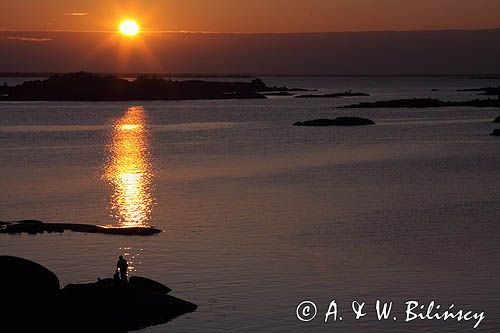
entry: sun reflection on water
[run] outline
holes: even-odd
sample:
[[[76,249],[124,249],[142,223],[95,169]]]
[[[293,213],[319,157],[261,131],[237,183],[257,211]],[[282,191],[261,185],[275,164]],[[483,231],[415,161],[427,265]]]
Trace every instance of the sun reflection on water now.
[[[141,255],[143,251],[143,248],[135,248],[135,249],[131,246],[126,246],[122,247],[119,247],[119,255],[123,255],[126,259],[128,264],[128,273],[131,274],[136,273],[139,267],[142,263],[142,259]]]
[[[153,191],[153,173],[146,125],[146,116],[143,107],[129,107],[125,115],[116,121],[113,127],[111,143],[108,147],[108,159],[106,165],[104,177],[113,187],[113,192],[110,202],[111,216],[114,217],[119,227],[148,227],[154,202]]]

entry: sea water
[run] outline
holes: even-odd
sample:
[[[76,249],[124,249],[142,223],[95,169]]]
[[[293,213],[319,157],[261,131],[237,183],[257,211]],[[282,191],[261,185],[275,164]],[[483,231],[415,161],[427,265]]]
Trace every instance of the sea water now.
[[[434,301],[447,309],[452,304],[486,314],[476,331],[491,332],[499,327],[500,242],[499,139],[488,135],[495,127],[491,120],[500,115],[500,109],[489,108],[393,109],[337,109],[337,105],[396,98],[431,97],[447,100],[464,100],[476,98],[475,92],[461,92],[457,89],[500,85],[500,80],[476,80],[465,78],[263,78],[267,84],[318,89],[318,94],[349,90],[371,94],[367,97],[328,99],[297,99],[282,96],[259,100],[115,102],[0,102],[0,220],[38,219],[42,221],[112,225],[141,223],[163,229],[163,234],[146,238],[74,233],[32,235],[0,235],[0,254],[15,255],[39,262],[54,271],[63,283],[86,282],[113,275],[118,254],[125,254],[134,274],[149,277],[169,285],[173,295],[198,303],[198,310],[165,324],[144,329],[149,332],[403,332],[470,332],[475,323],[460,321],[404,321],[405,302],[413,300],[422,304]],[[341,116],[362,116],[376,121],[376,126],[311,128],[291,126],[296,121]],[[297,305],[306,300],[315,302],[319,316],[308,323],[297,319]],[[378,321],[373,307],[377,300],[393,303],[395,320]],[[344,320],[324,323],[324,315],[334,299]],[[351,307],[353,301],[366,302],[367,316],[357,321]]]

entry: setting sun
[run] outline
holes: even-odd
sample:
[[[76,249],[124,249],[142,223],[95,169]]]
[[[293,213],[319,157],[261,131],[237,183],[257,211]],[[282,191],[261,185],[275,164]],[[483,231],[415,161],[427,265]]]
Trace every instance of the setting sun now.
[[[119,29],[122,34],[129,36],[134,36],[138,34],[139,32],[139,26],[135,21],[127,19],[128,20],[125,20],[120,24]]]

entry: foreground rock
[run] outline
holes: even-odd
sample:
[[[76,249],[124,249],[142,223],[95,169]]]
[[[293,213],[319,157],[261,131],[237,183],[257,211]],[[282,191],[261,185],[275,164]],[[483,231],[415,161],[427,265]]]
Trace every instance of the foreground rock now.
[[[382,101],[370,102],[366,102],[344,106],[340,106],[339,108],[429,108],[452,107],[499,107],[500,105],[498,100],[492,99],[477,99],[469,101],[445,101],[429,98],[419,99],[415,98],[413,99],[403,99]]]
[[[122,235],[149,236],[163,232],[159,229],[148,227],[129,227],[125,228],[113,227],[105,227],[93,225],[81,224],[53,223],[46,223],[36,220],[22,220],[20,221],[7,222],[4,224],[0,224],[0,233],[9,234],[18,234],[23,233],[32,234],[36,234],[48,232],[49,233],[56,232],[61,233],[67,230],[69,231],[85,233],[95,233],[117,235]]]
[[[26,293],[30,294],[42,292],[46,293],[57,292],[60,288],[59,278],[51,271],[37,263],[21,258],[9,256],[0,256],[0,267],[2,267],[2,274],[0,274],[0,289],[4,288],[8,288],[7,293],[11,290],[22,294]]]
[[[294,123],[293,126],[354,126],[373,125],[376,123],[371,120],[366,118],[354,117],[339,117],[335,119],[319,119]]]
[[[122,332],[144,328],[153,325],[165,323],[179,316],[196,310],[197,306],[190,302],[168,295],[170,289],[155,281],[149,279],[132,277],[129,283],[115,284],[112,279],[104,279],[95,283],[81,284],[70,284],[62,289],[57,288],[53,285],[41,284],[35,280],[39,277],[44,279],[56,277],[54,273],[36,263],[21,258],[6,256],[0,256],[0,267],[2,267],[0,290],[2,297],[0,308],[2,315],[0,326],[1,332],[23,332],[27,331],[40,332]],[[29,281],[21,276],[32,277]],[[20,276],[22,281],[15,282]],[[41,275],[40,266],[44,270]]]
[[[489,135],[494,136],[500,136],[500,129],[494,129],[492,133]]]

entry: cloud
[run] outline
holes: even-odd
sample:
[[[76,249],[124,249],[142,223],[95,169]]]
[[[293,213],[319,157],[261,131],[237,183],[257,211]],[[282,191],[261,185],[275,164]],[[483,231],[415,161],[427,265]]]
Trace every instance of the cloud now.
[[[69,13],[64,13],[65,16],[85,16],[89,14],[86,12],[71,12]]]
[[[45,38],[31,37],[13,36],[8,36],[4,37],[0,37],[0,39],[9,40],[13,40],[31,42],[47,42],[53,40],[50,38]]]

